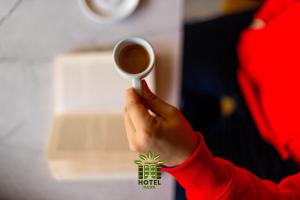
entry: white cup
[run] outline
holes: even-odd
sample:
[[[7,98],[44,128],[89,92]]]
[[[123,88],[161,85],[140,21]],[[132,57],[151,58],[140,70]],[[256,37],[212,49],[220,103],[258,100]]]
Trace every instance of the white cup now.
[[[155,56],[154,51],[151,45],[145,40],[141,38],[137,37],[132,37],[125,39],[118,42],[115,46],[113,52],[114,65],[116,69],[121,76],[126,79],[131,80],[133,88],[134,88],[139,96],[142,96],[142,86],[141,79],[147,76],[152,70],[154,66],[155,60]],[[147,52],[149,56],[150,60],[148,67],[143,71],[139,73],[133,74],[134,73],[129,73],[125,71],[120,67],[119,62],[119,56],[121,51],[126,47],[130,45],[133,45],[136,44],[144,47]]]

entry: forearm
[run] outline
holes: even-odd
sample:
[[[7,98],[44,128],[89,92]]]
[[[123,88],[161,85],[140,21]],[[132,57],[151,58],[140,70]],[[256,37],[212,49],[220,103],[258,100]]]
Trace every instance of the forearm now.
[[[246,170],[235,166],[231,163],[223,159],[213,157],[207,148],[204,142],[203,137],[199,134],[200,143],[194,153],[185,162],[178,166],[173,168],[164,168],[162,169],[175,177],[181,185],[185,188],[188,200],[205,199],[262,199],[300,199],[300,196],[294,191],[300,190],[300,184],[294,184],[296,183],[300,183],[299,174],[296,178],[288,180],[288,184],[277,185],[270,181],[262,180]]]
[[[198,146],[190,157],[183,163],[175,167],[169,168],[162,168],[162,170],[167,172],[174,176],[177,180],[186,190],[187,195],[188,199],[199,199],[200,196],[203,199],[211,199],[211,197],[217,197],[230,186],[231,182],[230,166],[224,161],[213,157],[207,148],[204,142],[202,135],[198,134],[199,143]]]

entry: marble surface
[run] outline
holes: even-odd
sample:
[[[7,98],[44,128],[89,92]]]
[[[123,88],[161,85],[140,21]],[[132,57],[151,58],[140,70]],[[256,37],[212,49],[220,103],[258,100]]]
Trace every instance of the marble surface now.
[[[53,58],[56,54],[73,51],[110,49],[119,39],[129,36],[142,36],[151,42],[155,48],[158,59],[157,79],[158,94],[171,104],[178,105],[180,77],[181,36],[183,0],[141,0],[141,4],[133,15],[121,22],[113,24],[101,25],[95,23],[84,16],[79,8],[77,0],[70,0],[66,1],[56,0],[0,0],[0,137],[0,199],[7,200],[13,199],[32,200],[52,200],[69,199],[76,200],[86,199],[90,200],[149,199],[161,199],[165,200],[172,199],[174,194],[173,181],[168,175],[163,177],[163,186],[156,190],[146,190],[139,188],[135,180],[96,181],[72,182],[58,182],[51,177],[46,160],[46,151],[53,115],[52,74],[52,66]]]

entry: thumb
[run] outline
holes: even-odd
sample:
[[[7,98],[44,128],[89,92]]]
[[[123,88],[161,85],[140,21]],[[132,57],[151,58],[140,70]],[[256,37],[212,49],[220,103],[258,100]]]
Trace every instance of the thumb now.
[[[142,80],[143,94],[143,101],[144,103],[147,107],[149,109],[156,114],[164,118],[169,116],[174,112],[172,112],[175,108],[162,100],[154,94],[152,93],[147,84],[145,80]]]
[[[129,90],[128,88],[125,94],[126,104],[126,109],[133,124],[136,129],[141,130],[147,128],[151,128],[155,123],[155,119],[149,114],[148,110],[143,104],[140,100],[140,99],[132,87]]]

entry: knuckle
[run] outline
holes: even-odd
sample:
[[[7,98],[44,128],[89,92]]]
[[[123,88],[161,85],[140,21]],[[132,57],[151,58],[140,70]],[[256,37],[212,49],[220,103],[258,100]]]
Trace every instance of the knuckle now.
[[[151,146],[153,139],[152,135],[151,133],[147,131],[143,131],[143,133],[141,133],[138,137],[136,141],[136,148],[137,148],[139,152],[143,152],[147,149],[148,149],[149,146]]]
[[[178,113],[179,111],[176,107],[172,106],[170,106],[169,109],[169,113],[173,115]]]
[[[152,93],[148,93],[147,96],[148,100],[153,101],[157,99],[156,95],[155,95]]]
[[[161,121],[157,116],[153,118],[152,116],[152,125],[151,129],[153,133],[155,133],[160,130],[160,129],[162,125]]]
[[[137,144],[130,144],[129,147],[132,152],[137,153],[145,153],[144,149],[146,148],[141,145]]]
[[[129,147],[132,152],[139,153],[138,151],[138,147],[134,144],[133,143],[129,143]]]
[[[148,149],[149,145],[151,142],[150,136],[147,134],[141,134],[139,137],[135,138],[134,142],[133,140],[129,141],[129,146],[130,150],[136,153],[145,153],[145,150]]]
[[[140,149],[143,151],[145,151],[154,144],[156,139],[157,139],[155,133],[151,132],[150,134],[150,132],[146,132],[146,133],[142,135],[139,142],[140,142],[140,146],[144,148]]]
[[[153,146],[154,140],[155,140],[153,135],[152,132],[150,132],[146,130],[141,130],[138,134],[138,135],[134,140],[129,141],[129,147],[132,152],[139,153],[146,153],[148,149],[152,146]]]
[[[132,152],[139,153],[140,149],[139,145],[137,144],[136,140],[129,140],[129,147]]]
[[[128,97],[128,96],[132,96],[134,91],[133,88],[130,88],[126,89],[125,95]]]
[[[124,118],[126,117],[127,113],[128,112],[126,107],[124,108],[122,113]]]
[[[154,118],[150,115],[147,115],[145,119],[146,124],[145,122],[144,126],[145,124],[144,128],[147,129],[143,131],[147,134],[148,132],[148,128],[150,131],[153,127],[154,122]]]
[[[129,111],[129,113],[131,109],[132,111],[132,108],[141,106],[141,102],[139,101],[131,101],[127,103],[126,107],[126,111]]]
[[[142,146],[146,146],[148,143],[149,145],[149,143],[151,139],[151,135],[148,131],[144,131],[144,134],[141,135],[141,141],[140,141],[142,145]]]

